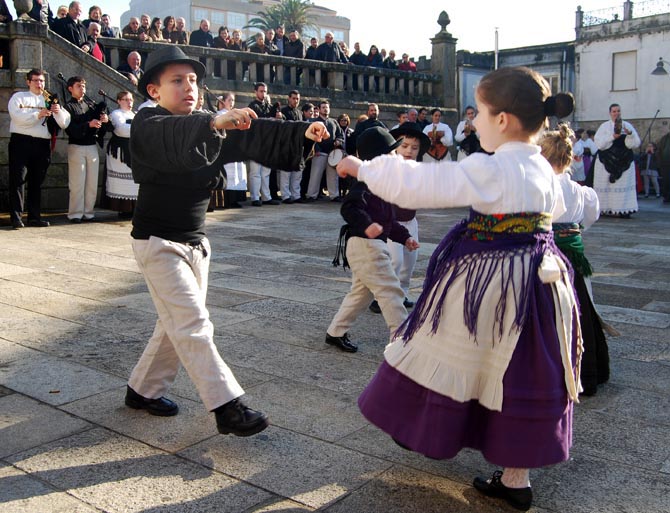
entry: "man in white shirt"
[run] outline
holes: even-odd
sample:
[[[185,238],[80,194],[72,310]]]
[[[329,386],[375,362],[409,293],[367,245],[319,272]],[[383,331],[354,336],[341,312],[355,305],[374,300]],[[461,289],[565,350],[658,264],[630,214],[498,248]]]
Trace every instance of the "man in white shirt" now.
[[[27,225],[37,227],[47,227],[50,223],[41,219],[41,188],[51,159],[51,133],[59,127],[64,129],[69,125],[70,115],[45,92],[45,73],[39,69],[31,69],[26,76],[29,91],[21,91],[14,94],[9,100],[8,109],[10,116],[10,141],[8,146],[9,160],[9,187],[8,185],[11,224],[15,230],[25,226],[21,218],[24,208],[23,187],[27,181]]]

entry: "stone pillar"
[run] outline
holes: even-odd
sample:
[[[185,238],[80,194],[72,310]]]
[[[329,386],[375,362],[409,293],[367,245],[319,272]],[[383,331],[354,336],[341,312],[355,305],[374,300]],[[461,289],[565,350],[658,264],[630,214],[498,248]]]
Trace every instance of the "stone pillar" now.
[[[14,86],[20,88],[25,88],[25,75],[31,68],[45,68],[42,43],[47,36],[47,26],[33,21],[14,21],[10,26],[10,64],[13,71],[13,78]]]
[[[624,8],[624,21],[633,19],[633,2],[629,0],[625,0],[623,8]]]
[[[575,15],[575,29],[576,39],[579,39],[581,34],[581,30],[583,26],[584,17],[584,13],[582,10],[581,6],[578,6]]]
[[[457,40],[445,29],[450,22],[449,15],[443,10],[437,21],[441,27],[441,31],[436,34],[431,40],[432,45],[431,68],[431,72],[442,77],[441,83],[437,85],[438,90],[433,92],[439,101],[441,106],[449,108],[457,108],[456,87],[456,72],[457,68],[456,55],[456,44]]]

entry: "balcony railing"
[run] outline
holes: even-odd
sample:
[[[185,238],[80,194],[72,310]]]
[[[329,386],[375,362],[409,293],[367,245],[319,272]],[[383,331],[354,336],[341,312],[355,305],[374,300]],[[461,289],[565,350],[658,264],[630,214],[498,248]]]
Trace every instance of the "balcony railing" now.
[[[374,94],[374,100],[404,104],[435,103],[434,94],[442,77],[427,73],[411,72],[325,62],[252,53],[184,45],[182,49],[189,56],[200,60],[207,68],[206,82],[210,89],[224,89],[239,90],[245,82],[262,81],[273,85],[274,93],[287,93],[292,89],[299,88],[304,95],[330,97],[334,94],[345,95],[353,101],[369,101]],[[100,38],[108,56],[108,64],[115,69],[126,60],[128,53],[134,50],[139,52],[144,64],[150,53],[163,43],[138,42],[120,39]]]

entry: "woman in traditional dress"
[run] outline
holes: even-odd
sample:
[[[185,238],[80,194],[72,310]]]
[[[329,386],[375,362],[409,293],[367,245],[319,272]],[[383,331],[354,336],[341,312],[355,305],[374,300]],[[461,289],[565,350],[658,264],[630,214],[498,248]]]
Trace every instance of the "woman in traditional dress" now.
[[[534,141],[549,116],[565,117],[573,110],[574,100],[570,94],[553,95],[544,77],[527,68],[502,68],[483,77],[476,90],[478,114],[474,122],[483,148],[494,155],[476,153],[459,162],[420,163],[383,156],[366,163],[349,156],[338,165],[338,173],[355,176],[381,198],[403,208],[445,208],[471,205],[470,216],[451,230],[436,249],[428,266],[424,289],[413,310],[385,351],[385,360],[358,400],[363,415],[404,447],[436,459],[452,458],[465,447],[478,449],[489,462],[504,467],[488,479],[476,478],[473,486],[485,495],[501,498],[517,509],[528,510],[533,502],[528,470],[568,460],[572,437],[572,408],[580,390],[578,363],[581,354],[577,305],[569,275],[569,264],[554,243],[550,220],[565,211],[559,182]]]
[[[601,212],[605,215],[617,216],[623,218],[630,218],[631,214],[638,211],[635,164],[633,150],[639,147],[641,143],[639,135],[631,124],[621,119],[621,107],[617,104],[611,104],[609,110],[610,120],[601,124],[596,133],[594,139],[598,149],[598,157],[595,162],[593,182],[593,187],[599,197]]]
[[[223,192],[223,208],[242,208],[241,202],[246,201],[247,181],[247,172],[245,162],[232,162],[224,165],[227,183]],[[218,98],[217,109],[218,107],[217,115],[226,113],[234,108],[235,100],[235,95],[231,92],[225,92]]]
[[[132,217],[138,193],[138,185],[134,182],[131,169],[131,160],[129,148],[130,127],[135,114],[132,109],[133,105],[133,95],[128,91],[122,91],[117,94],[117,100],[119,107],[110,114],[110,120],[114,128],[112,136],[107,146],[106,165],[107,170],[106,187],[106,194],[108,198],[108,209],[117,211],[122,219]]]
[[[571,139],[573,132],[566,124],[560,124],[558,130],[546,132],[540,141],[543,156],[549,161],[560,182],[566,208],[566,212],[553,220],[553,231],[556,244],[570,261],[574,271],[574,285],[580,305],[580,319],[584,348],[581,365],[582,395],[592,396],[597,392],[597,386],[608,381],[610,375],[608,346],[600,319],[596,311],[589,291],[590,287],[588,281],[594,271],[585,255],[581,233],[592,225],[599,217],[600,208],[597,194],[591,188],[577,184],[568,172],[573,159]]]

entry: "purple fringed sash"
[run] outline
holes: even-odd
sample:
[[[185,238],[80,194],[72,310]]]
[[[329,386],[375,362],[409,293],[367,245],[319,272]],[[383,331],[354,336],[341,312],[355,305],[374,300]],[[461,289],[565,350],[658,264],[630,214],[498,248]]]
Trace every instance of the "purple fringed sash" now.
[[[442,313],[444,300],[451,285],[459,277],[465,273],[464,322],[476,341],[477,321],[484,296],[494,275],[503,273],[500,299],[493,313],[501,337],[503,333],[503,320],[507,305],[508,287],[515,287],[513,279],[517,257],[522,257],[521,290],[514,290],[515,309],[514,326],[520,330],[525,323],[529,307],[530,293],[534,279],[539,279],[537,271],[546,252],[560,254],[554,243],[551,228],[551,215],[546,213],[521,213],[486,215],[471,210],[469,220],[464,219],[450,231],[440,243],[431,257],[427,270],[423,290],[412,312],[399,328],[396,335],[402,337],[405,342],[409,341],[424,323],[430,319],[432,334],[436,333]],[[444,281],[442,292],[438,296],[438,290]]]

